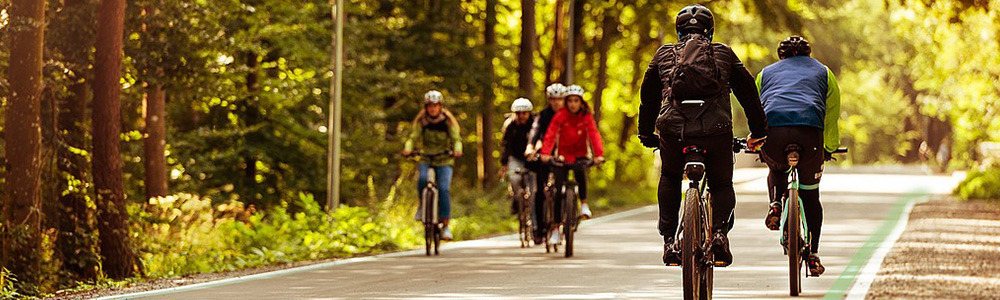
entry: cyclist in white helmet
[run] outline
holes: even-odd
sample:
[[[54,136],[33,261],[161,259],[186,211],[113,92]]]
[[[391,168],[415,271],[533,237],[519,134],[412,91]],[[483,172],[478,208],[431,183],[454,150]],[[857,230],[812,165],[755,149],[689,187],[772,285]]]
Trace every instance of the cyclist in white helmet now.
[[[560,83],[553,83],[546,88],[546,96],[548,100],[548,106],[535,117],[529,137],[529,144],[526,150],[526,154],[529,160],[533,161],[538,159],[537,151],[541,149],[542,145],[542,140],[553,117],[557,112],[563,108],[566,94],[566,87]],[[548,165],[540,164],[535,170],[536,180],[536,191],[542,191],[551,170]],[[534,234],[535,244],[543,244],[549,225],[543,224],[544,220],[540,220],[534,223],[535,230]],[[535,198],[535,204],[534,208],[536,212],[543,211],[544,207],[544,193],[536,193]]]
[[[522,177],[517,174],[517,170],[533,168],[528,166],[526,154],[529,141],[529,135],[535,117],[532,111],[533,106],[530,100],[526,98],[518,98],[511,105],[511,113],[503,125],[502,152],[501,156],[502,172],[506,174],[515,195],[521,192],[521,183]],[[516,202],[512,201],[511,206],[512,215],[518,213]],[[526,184],[533,184],[533,181]]]
[[[424,107],[418,114],[413,123],[413,129],[405,143],[403,155],[408,156],[412,154],[416,143],[420,144],[423,153],[440,153],[451,150],[453,157],[440,158],[433,160],[426,157],[422,158],[419,165],[418,196],[428,183],[429,168],[435,168],[436,182],[439,187],[440,217],[443,225],[442,240],[452,240],[452,234],[448,226],[450,217],[450,187],[453,171],[454,158],[462,155],[462,147],[459,124],[453,114],[443,106],[443,95],[439,91],[433,90],[426,93],[423,101]],[[418,210],[417,219],[422,214]]]

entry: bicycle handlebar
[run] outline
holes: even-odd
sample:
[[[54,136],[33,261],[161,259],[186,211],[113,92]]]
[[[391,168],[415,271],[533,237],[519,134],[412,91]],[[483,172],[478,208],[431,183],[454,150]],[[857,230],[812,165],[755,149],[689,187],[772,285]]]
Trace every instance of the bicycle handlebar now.
[[[549,164],[553,166],[559,167],[576,166],[591,167],[596,165],[596,162],[595,162],[589,158],[584,157],[578,158],[575,162],[571,163],[567,163],[562,156],[558,157],[554,157],[549,160]]]
[[[733,149],[734,153],[739,153],[741,152],[751,154],[757,154],[761,153],[760,149],[756,150],[749,149],[747,143],[747,138],[734,138],[733,145]],[[834,154],[841,154],[848,153],[848,147],[841,147],[832,152]]]
[[[417,151],[412,152],[406,157],[414,157],[421,156],[426,157],[433,160],[433,159],[445,156],[452,156],[453,152],[450,150],[446,150],[446,151],[435,153],[428,154]]]

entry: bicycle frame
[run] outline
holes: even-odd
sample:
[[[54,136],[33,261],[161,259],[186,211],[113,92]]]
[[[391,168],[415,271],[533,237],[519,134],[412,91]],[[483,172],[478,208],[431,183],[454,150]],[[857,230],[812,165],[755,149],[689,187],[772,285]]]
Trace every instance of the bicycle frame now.
[[[798,175],[797,168],[792,167],[789,176],[788,190],[782,200],[782,207],[789,208],[791,199],[788,195],[792,195],[791,190],[799,190],[800,186],[798,179]],[[782,245],[787,245],[787,238],[784,234],[788,219],[790,209],[783,209],[779,229],[779,239]],[[804,250],[808,251],[811,246],[811,235],[806,222],[800,222],[804,241]],[[798,202],[798,213],[800,216],[800,220],[805,220],[805,216],[803,208],[803,203],[801,197],[797,197],[796,201]],[[786,254],[789,249],[785,248]]]

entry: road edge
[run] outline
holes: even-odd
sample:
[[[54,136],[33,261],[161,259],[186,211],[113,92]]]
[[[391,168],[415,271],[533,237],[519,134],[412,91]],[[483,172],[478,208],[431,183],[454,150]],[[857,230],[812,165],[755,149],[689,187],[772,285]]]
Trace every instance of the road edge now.
[[[339,266],[357,263],[375,261],[385,258],[411,256],[425,254],[423,249],[412,250],[338,260],[254,274],[173,287],[125,294],[105,296],[91,299],[96,300],[117,300],[132,299],[183,292],[244,282],[271,278],[320,269],[333,268]],[[581,223],[581,227],[589,227],[657,210],[657,205],[649,205],[592,219]],[[441,250],[457,249],[480,246],[506,240],[514,240],[518,238],[518,234],[510,234],[494,237],[443,244]]]
[[[932,196],[928,191],[917,190],[904,195],[892,209],[889,216],[861,247],[851,260],[831,287],[825,294],[823,299],[864,299],[875,278],[880,270],[885,257],[892,249],[906,228],[913,208],[915,204],[926,201]]]

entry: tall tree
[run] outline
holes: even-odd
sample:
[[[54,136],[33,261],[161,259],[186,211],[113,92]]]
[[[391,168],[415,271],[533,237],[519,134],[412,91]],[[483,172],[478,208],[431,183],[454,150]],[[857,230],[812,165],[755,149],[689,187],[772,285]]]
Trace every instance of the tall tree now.
[[[603,92],[607,86],[608,74],[608,59],[610,48],[612,44],[618,36],[618,22],[617,15],[612,15],[611,7],[603,16],[601,24],[601,36],[597,42],[599,57],[596,87],[594,93],[594,118],[599,124],[602,114],[601,110],[603,98]]]
[[[42,71],[45,18],[45,0],[14,0],[10,8],[11,31],[9,71],[8,75],[11,93],[5,122],[4,135],[6,144],[5,155],[8,164],[6,198],[3,204],[4,219],[3,254],[3,265],[18,276],[21,285],[29,287],[39,283],[41,272],[41,207],[40,203],[41,189],[41,141],[40,108],[43,88]]]
[[[147,199],[166,196],[168,192],[167,163],[165,154],[166,138],[166,94],[162,84],[156,82],[147,85],[144,107],[145,121],[144,148],[144,162],[146,195]]]
[[[96,54],[95,55],[95,77],[93,81],[94,99],[92,117],[93,135],[93,167],[98,215],[98,227],[103,268],[109,277],[119,279],[133,276],[137,270],[137,262],[130,239],[123,181],[122,164],[120,154],[121,114],[121,86],[119,82],[121,78],[125,0],[101,0],[98,9]]]
[[[166,92],[163,86],[163,69],[159,65],[149,70],[144,70],[154,79],[144,84],[145,88],[143,101],[144,132],[143,141],[146,199],[166,196],[168,192],[167,163],[165,154],[166,138]],[[155,22],[160,9],[159,7],[151,8],[145,5],[140,12],[144,19],[142,25],[142,33],[147,36],[147,40],[161,41],[166,38],[156,33],[151,34],[148,30],[150,26],[149,21]],[[161,23],[151,26],[163,26]]]
[[[536,33],[535,0],[521,0],[522,10],[522,16],[520,48],[518,67],[519,80],[518,85],[521,95],[532,99],[535,94],[535,87],[533,75],[534,69],[534,57]]]
[[[64,62],[69,71],[66,80],[68,84],[65,96],[57,98],[58,116],[58,129],[56,155],[58,169],[61,174],[57,189],[60,193],[58,204],[58,209],[54,218],[59,235],[56,240],[56,249],[62,262],[62,268],[80,280],[91,280],[97,277],[99,270],[99,259],[97,253],[97,236],[93,227],[91,210],[87,203],[87,158],[80,150],[85,149],[86,130],[85,121],[89,91],[90,57],[94,40],[94,11],[97,2],[93,0],[65,0],[60,7],[56,7],[50,21],[46,44],[51,48],[51,52]]]
[[[564,82],[565,77],[565,34],[564,30],[565,26],[565,17],[563,5],[564,0],[555,0],[555,5],[554,12],[555,16],[554,25],[553,43],[546,66],[546,70],[545,85],[555,82]]]
[[[494,81],[495,73],[493,62],[495,56],[496,40],[496,34],[495,29],[497,22],[497,0],[486,0],[484,31],[483,57],[485,65],[483,88],[481,98],[479,119],[478,122],[479,150],[480,178],[485,185],[492,184],[495,180],[494,174],[496,169],[496,164],[493,154],[495,146],[493,137],[494,103],[495,93],[493,85]]]

